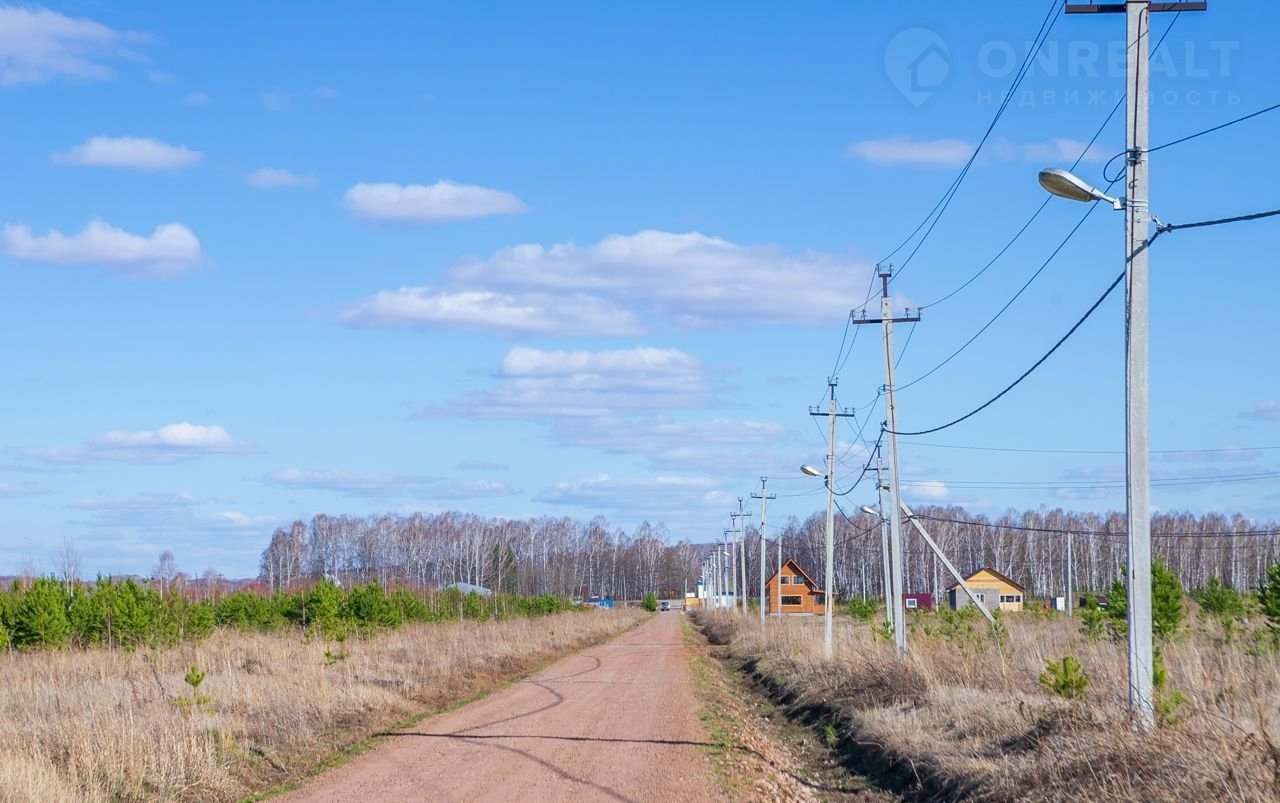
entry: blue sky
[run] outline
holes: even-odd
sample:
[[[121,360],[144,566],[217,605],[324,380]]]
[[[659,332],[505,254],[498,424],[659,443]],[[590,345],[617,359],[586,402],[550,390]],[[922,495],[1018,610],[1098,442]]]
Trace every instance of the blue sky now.
[[[997,1],[985,12],[924,0],[903,3],[391,4],[355,12],[347,5],[107,3],[0,6],[0,322],[7,392],[0,394],[0,572],[51,569],[54,551],[72,539],[87,572],[146,572],[165,548],[185,571],[251,575],[272,528],[317,513],[466,509],[493,516],[604,515],[620,527],[665,520],[675,538],[710,539],[728,524],[728,511],[770,475],[771,522],[818,509],[820,482],[800,478],[797,465],[822,462],[826,442],[806,412],[826,392],[849,309],[862,302],[874,263],[909,235],[950,183],[991,119],[1050,4]],[[1222,480],[1277,471],[1280,441],[1280,393],[1273,331],[1275,224],[1265,222],[1169,234],[1152,251],[1152,473],[1188,483],[1154,488],[1157,507],[1280,517],[1276,480]],[[986,413],[938,435],[903,440],[907,501],[954,502],[985,513],[1042,505],[1115,510],[1122,506],[1123,330],[1118,294],[1040,371]],[[1038,60],[945,215],[893,285],[897,307],[930,304],[960,285],[1004,245],[1043,201],[1036,170],[1075,161],[1116,100],[1124,80],[1110,58],[1123,41],[1122,17],[1058,17]],[[1065,332],[1121,268],[1122,217],[1098,208],[1020,299],[960,356],[899,396],[901,429],[929,428],[963,414],[1011,381]],[[1215,2],[1208,13],[1182,15],[1152,65],[1152,143],[1164,142],[1275,103],[1277,8]],[[1276,208],[1278,113],[1152,155],[1152,209],[1170,223]],[[1056,200],[980,279],[897,334],[903,385],[934,367],[994,315],[1076,224],[1085,207]],[[839,401],[859,413],[840,427],[843,478],[866,458],[851,422],[874,441],[882,380],[877,331],[864,328],[839,372]],[[1124,140],[1117,117],[1077,171],[1094,183]],[[984,451],[943,446],[1075,451],[1071,453]]]

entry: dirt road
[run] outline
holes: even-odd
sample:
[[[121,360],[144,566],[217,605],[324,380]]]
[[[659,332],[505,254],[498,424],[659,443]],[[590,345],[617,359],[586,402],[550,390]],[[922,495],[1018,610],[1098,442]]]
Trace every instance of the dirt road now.
[[[644,801],[715,800],[721,797],[700,746],[706,744],[689,676],[688,648],[682,644],[679,612],[660,613],[637,629],[600,646],[566,657],[538,674],[461,709],[423,721],[410,730],[393,734],[382,744],[344,765],[314,778],[298,790],[275,799],[282,801]]]

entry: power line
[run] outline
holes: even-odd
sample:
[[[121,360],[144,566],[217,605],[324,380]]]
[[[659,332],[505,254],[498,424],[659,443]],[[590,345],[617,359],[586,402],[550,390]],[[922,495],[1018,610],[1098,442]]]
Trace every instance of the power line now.
[[[1124,450],[1087,450],[1032,448],[1020,448],[930,443],[915,441],[900,441],[902,443],[920,447],[1016,453],[1051,454],[1105,455],[1125,455]],[[1229,447],[1202,449],[1177,449],[1151,450],[1151,454],[1201,454],[1280,450],[1280,446],[1258,446],[1256,447]]]
[[[1250,221],[1272,217],[1280,215],[1280,209],[1220,219],[1184,224],[1161,224],[1157,229],[1157,235],[1178,230],[1207,227],[1233,223]]]
[[[1271,112],[1280,109],[1280,102],[1249,114],[1221,124],[1149,149],[1145,153],[1152,153],[1190,141],[1209,134],[1213,133]]]
[[[949,206],[972,167],[1029,71],[1032,64],[1057,22],[1057,0],[1053,0],[1026,56],[988,127],[973,152],[956,177],[930,212],[902,242],[879,262],[885,263],[908,245],[927,225],[927,229],[899,269],[905,269],[927,240]],[[867,298],[858,306],[864,306],[873,296],[869,287]]]
[[[919,431],[901,432],[892,432],[896,435],[916,436],[929,434],[950,428],[976,415],[992,405],[1032,374],[1070,338],[1098,308],[1125,278],[1125,271],[1121,273],[1076,323],[1037,361],[1010,384],[989,400],[968,413],[943,425]]]
[[[1019,289],[996,313],[988,322],[951,354],[924,374],[904,384],[898,386],[897,390],[904,390],[922,381],[942,368],[964,351],[997,321],[1047,268],[1065,247],[1075,236],[1090,216],[1097,208],[1097,204],[1090,204],[1085,213],[1067,235]],[[1108,191],[1112,185],[1107,186]]]
[[[968,287],[998,261],[1022,236],[1048,205],[1053,198],[1047,197],[1026,222],[1002,248],[984,266],[957,288],[935,301],[923,306],[919,309],[926,309],[945,302]],[[1123,104],[1126,96],[1122,94],[1069,169],[1075,171],[1092,149]],[[1178,13],[1173,18],[1155,45],[1153,52],[1158,52],[1182,13]]]
[[[1124,488],[1126,483],[1123,479],[1109,480],[964,480],[953,481],[932,478],[924,480],[903,481],[902,486],[929,487],[941,482],[952,488],[1022,490],[1098,490]],[[1173,487],[1187,485],[1216,484],[1280,479],[1280,471],[1269,470],[1249,473],[1196,476],[1176,476],[1151,479],[1152,486]]]
[[[1021,237],[1030,227],[1052,200],[1052,196],[1046,195],[1045,199],[1032,215],[1014,235],[984,266],[957,288],[935,301],[922,306],[921,309],[927,309],[945,302],[967,288],[997,262]],[[1123,96],[1112,108],[1089,142],[1069,170],[1074,171],[1084,159],[1123,104]]]
[[[1108,530],[1091,530],[1079,528],[1064,528],[1034,527],[1022,525],[1004,524],[987,521],[958,519],[931,515],[915,512],[915,518],[932,521],[964,525],[1030,532],[1061,534],[1112,536],[1124,536],[1125,532],[1115,532]],[[1239,531],[1176,531],[1157,534],[1153,533],[1153,537],[1170,538],[1217,537],[1263,537],[1280,535],[1280,529],[1271,529]]]

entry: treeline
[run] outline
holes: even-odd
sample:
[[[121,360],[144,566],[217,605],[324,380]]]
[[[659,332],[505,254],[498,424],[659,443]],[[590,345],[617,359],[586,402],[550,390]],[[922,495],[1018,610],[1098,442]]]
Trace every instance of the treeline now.
[[[216,599],[192,599],[172,588],[163,593],[149,583],[100,577],[95,583],[68,582],[46,577],[25,584],[17,581],[0,593],[0,647],[22,649],[60,648],[65,647],[124,649],[166,646],[207,637],[219,626],[265,632],[295,628],[323,637],[341,639],[417,622],[544,615],[569,610],[575,606],[565,597],[496,595],[491,597],[449,589],[436,593],[417,593],[401,587],[387,592],[376,582],[344,589],[327,579],[289,591],[281,590],[267,596],[244,589]]]
[[[1099,513],[1054,510],[1009,511],[994,517],[967,512],[962,506],[914,506],[916,518],[959,570],[965,573],[989,566],[1025,585],[1032,596],[1060,596],[1066,593],[1068,537],[1071,543],[1071,567],[1075,592],[1102,591],[1125,572],[1127,527],[1123,512]],[[1173,512],[1152,515],[1152,555],[1161,558],[1185,589],[1204,588],[1212,578],[1233,589],[1247,592],[1263,586],[1269,565],[1280,560],[1280,523],[1212,513],[1201,515]],[[861,512],[850,521],[837,517],[835,575],[840,597],[882,595],[880,531],[876,519]],[[905,592],[941,594],[954,581],[915,529],[903,518]],[[780,533],[785,554],[796,557],[813,577],[822,577],[824,566],[825,518],[816,513],[803,521],[793,518],[780,528],[770,527],[771,534]]]
[[[570,518],[499,519],[454,512],[433,515],[381,515],[365,517],[319,515],[275,531],[261,557],[260,581],[270,590],[291,588],[294,584],[324,578],[361,583],[375,582],[387,589],[403,584],[414,588],[440,588],[459,581],[510,594],[525,595],[585,596],[595,594],[621,599],[639,599],[650,593],[660,596],[679,596],[696,581],[701,551],[687,540],[672,545],[665,525],[640,524],[631,534],[612,526],[601,516],[584,523]]]
[[[327,577],[355,583],[376,583],[383,587],[438,588],[461,581],[516,595],[610,596],[616,599],[639,599],[650,593],[674,598],[694,589],[713,538],[672,542],[665,526],[643,523],[628,533],[599,516],[585,523],[568,518],[499,519],[449,511],[437,515],[318,516],[275,531],[261,558],[260,582],[272,592]],[[1065,595],[1068,536],[1071,532],[1073,587],[1078,591],[1101,591],[1124,572],[1127,526],[1122,513],[1086,513],[1055,510],[1010,511],[995,517],[971,513],[960,506],[921,506],[914,509],[919,521],[963,573],[990,566],[1025,585],[1033,596]],[[1280,559],[1280,524],[1218,514],[1156,513],[1152,519],[1153,553],[1162,558],[1186,588],[1201,588],[1212,578],[1240,591],[1258,588],[1269,564]],[[835,590],[840,598],[882,595],[880,531],[875,517],[859,512],[851,519],[836,516]],[[779,546],[784,557],[797,559],[812,578],[824,577],[825,517],[818,512],[803,520],[794,517],[770,525],[765,576],[777,566]],[[906,592],[942,594],[953,581],[912,525],[903,521]],[[753,597],[759,592],[759,532],[749,525],[746,538],[746,589]]]

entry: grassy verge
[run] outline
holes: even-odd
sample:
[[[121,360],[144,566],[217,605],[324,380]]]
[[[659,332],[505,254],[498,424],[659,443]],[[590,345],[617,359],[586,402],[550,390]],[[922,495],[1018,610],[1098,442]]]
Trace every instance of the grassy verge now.
[[[909,654],[900,657],[873,636],[869,626],[840,621],[834,659],[822,657],[820,620],[751,621],[716,615],[702,619],[713,639],[727,642],[729,659],[757,682],[788,714],[839,746],[850,767],[909,797],[995,801],[1108,800],[1126,801],[1199,800],[1275,801],[1280,798],[1280,665],[1275,654],[1220,643],[1193,629],[1162,649],[1169,676],[1161,694],[1164,724],[1152,734],[1136,733],[1128,716],[1124,644],[1085,638],[1072,620],[1008,616],[997,632],[982,624],[933,615],[914,620]],[[1091,679],[1077,698],[1053,695],[1039,680],[1047,664],[1066,655],[1074,655]]]
[[[643,613],[595,611],[491,622],[465,622],[410,626],[365,640],[330,643],[280,635],[221,631],[205,642],[156,653],[94,651],[17,654],[0,657],[0,801],[147,801],[159,799],[229,801],[303,777],[314,768],[342,761],[373,744],[370,737],[483,694],[561,655],[607,638],[639,622]],[[206,673],[198,703],[175,703],[196,694],[182,679],[193,664]]]
[[[896,798],[870,786],[864,778],[844,772],[835,762],[829,745],[801,726],[795,725],[781,715],[774,703],[749,684],[729,664],[716,656],[722,649],[711,647],[685,624],[686,643],[693,648],[690,665],[695,695],[700,704],[698,715],[710,744],[705,750],[717,784],[728,799],[752,801],[814,801],[878,803]]]

